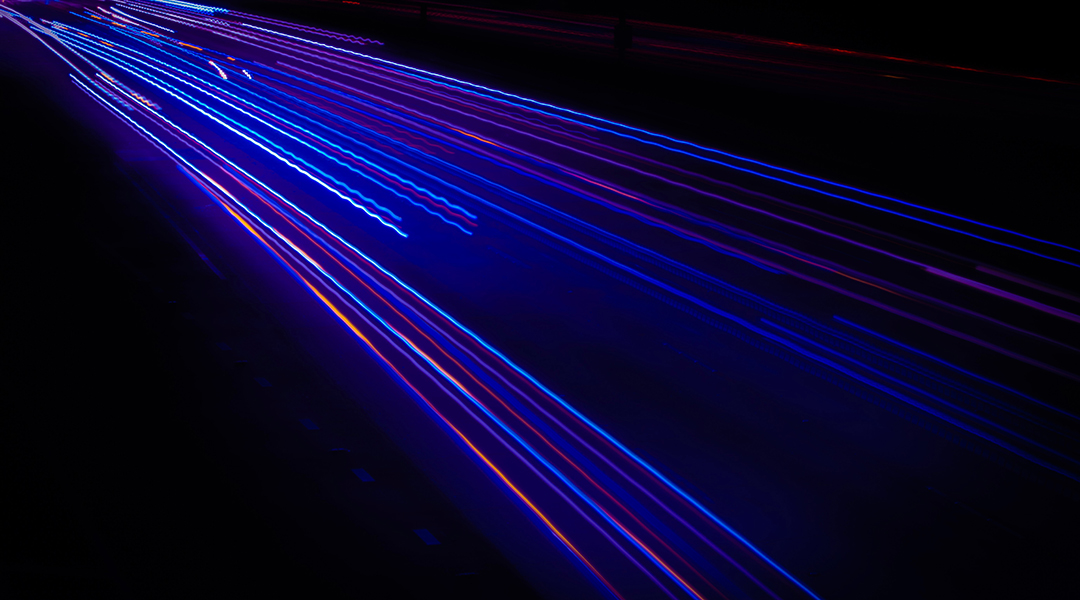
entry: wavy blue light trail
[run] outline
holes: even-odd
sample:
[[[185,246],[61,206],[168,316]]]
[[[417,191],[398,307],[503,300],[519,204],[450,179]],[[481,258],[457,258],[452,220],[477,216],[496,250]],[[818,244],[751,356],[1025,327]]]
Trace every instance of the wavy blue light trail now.
[[[1071,426],[1049,421],[1047,412],[1077,420],[1068,408],[1033,396],[835,315],[834,305],[849,309],[854,318],[892,319],[1067,386],[1080,380],[1068,338],[1078,307],[1049,299],[1034,286],[1012,291],[985,283],[984,261],[888,236],[839,216],[805,210],[795,189],[831,197],[932,228],[983,241],[1071,269],[1077,249],[982,223],[304,37],[319,35],[344,44],[382,45],[373,40],[180,1],[121,0],[46,22],[0,6],[0,13],[69,64],[75,85],[179,164],[183,171],[347,327],[367,351],[587,575],[601,593],[611,598],[818,598],[814,591],[725,521],[723,505],[708,507],[575,405],[487,341],[492,333],[471,327],[425,290],[476,238],[497,230],[552,250],[619,292],[641,291],[656,311],[675,309],[714,329],[812,369],[845,390],[898,401],[925,419],[1071,484],[1080,480]],[[388,249],[406,258],[425,259],[422,277],[376,256]],[[762,189],[746,190],[722,181],[734,171],[760,178]],[[757,278],[799,293],[787,296],[749,291]],[[873,198],[944,218],[942,223],[874,203]],[[873,261],[835,251],[826,242],[864,251]],[[977,310],[962,301],[973,291],[987,300]],[[959,398],[988,406],[984,413],[968,409]],[[830,319],[845,324],[859,334],[829,328]],[[305,67],[269,60],[284,54]],[[1008,241],[987,237],[983,229],[1006,235]],[[659,189],[636,190],[646,179]]]

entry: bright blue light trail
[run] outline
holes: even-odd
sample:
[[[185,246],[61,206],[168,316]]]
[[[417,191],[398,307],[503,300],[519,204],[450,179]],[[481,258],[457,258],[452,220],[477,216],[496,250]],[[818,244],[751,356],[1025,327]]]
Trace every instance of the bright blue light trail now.
[[[819,598],[816,593],[768,552],[729,524],[723,503],[709,503],[643,458],[570,393],[560,394],[491,341],[499,332],[466,324],[455,294],[490,309],[487,286],[536,285],[548,275],[526,263],[550,252],[603,289],[645,305],[648,324],[690,321],[704,336],[721,335],[748,352],[764,351],[857,396],[883,406],[900,405],[928,430],[979,444],[979,451],[1070,485],[1080,481],[1075,413],[1058,398],[1038,399],[975,369],[854,322],[890,324],[993,365],[1003,364],[1067,390],[1077,385],[1076,302],[1046,298],[1045,286],[1000,280],[976,239],[999,251],[1070,272],[1080,264],[1080,251],[1068,246],[406,65],[351,49],[378,41],[177,0],[98,2],[56,21],[38,20],[4,6],[0,13],[69,64],[75,85],[157,147],[343,324],[363,347],[609,598]],[[947,237],[940,250],[808,206],[823,196]],[[497,232],[511,240],[530,272],[476,274],[475,244],[491,244]],[[724,181],[740,173],[753,175],[760,188],[748,189]],[[660,415],[665,398],[646,398]]]

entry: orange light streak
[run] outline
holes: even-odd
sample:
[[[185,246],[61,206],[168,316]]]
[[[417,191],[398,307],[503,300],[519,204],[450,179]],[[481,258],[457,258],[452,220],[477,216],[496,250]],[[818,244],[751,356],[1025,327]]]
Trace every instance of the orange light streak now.
[[[288,260],[275,250],[266,238],[226,202],[219,203],[246,229],[254,236],[261,241],[266,248],[283,262],[291,272],[360,339],[430,408],[498,477],[550,530],[615,596],[623,600],[622,596],[533,502],[511,482],[509,478],[499,469],[414,386],[375,346],[368,337],[325,296],[295,269],[289,265]],[[207,176],[202,175],[217,187],[224,190],[218,183]]]
[[[570,459],[545,436],[486,385],[473,373],[451,355],[442,355],[467,375],[470,379],[516,418],[548,447],[616,505],[622,506],[606,489],[595,481],[575,462]],[[613,522],[646,553],[659,564],[697,598],[703,598],[700,594],[660,557],[608,511],[597,505],[597,509]],[[456,378],[427,353],[422,350],[406,335],[386,322],[387,327],[397,335],[429,364],[478,404],[486,409],[485,405]],[[652,534],[665,549],[681,559],[688,568],[717,592],[723,594],[653,531],[640,521],[638,517],[624,507],[624,511],[640,526]],[[382,299],[381,295],[335,257],[328,253],[330,258],[376,297]],[[294,250],[322,271],[322,265],[290,241],[289,241]],[[394,306],[384,299],[383,302],[404,321],[410,322],[409,318],[404,315]],[[428,341],[435,348],[440,346],[422,330],[418,330],[419,335]],[[301,235],[317,246],[320,245],[306,233],[298,230]],[[271,206],[271,210],[285,218],[280,212]],[[331,307],[335,314],[339,314],[335,308]],[[314,288],[313,292],[323,298]],[[370,346],[370,341],[361,336]]]

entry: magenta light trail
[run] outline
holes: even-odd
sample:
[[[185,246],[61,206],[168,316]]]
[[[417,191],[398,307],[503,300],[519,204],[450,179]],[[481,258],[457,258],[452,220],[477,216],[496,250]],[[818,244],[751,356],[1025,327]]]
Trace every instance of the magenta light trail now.
[[[802,312],[806,305],[762,298],[715,274],[753,266],[755,275],[879,315],[893,316],[1061,379],[1076,380],[1075,353],[1059,328],[1027,323],[1033,313],[1068,327],[1080,322],[1075,309],[988,283],[995,267],[806,208],[799,202],[815,193],[1070,269],[1077,264],[1073,248],[404,65],[334,45],[382,46],[374,40],[186,2],[119,1],[47,23],[2,6],[0,13],[70,65],[74,84],[167,155],[353,334],[375,361],[481,466],[603,593],[616,598],[817,598],[814,592],[725,522],[722,506],[712,510],[434,302],[372,250],[422,244],[449,255],[493,226],[516,232],[723,331],[799,358],[855,386],[878,393],[1050,473],[1077,482],[1080,466],[1059,450],[1052,435],[1045,444],[997,413],[976,414],[914,379],[906,379],[838,346],[848,336]],[[952,301],[956,290],[985,295],[989,308],[977,311]],[[972,374],[936,362],[961,392],[974,385]],[[762,189],[746,190],[723,181],[734,172],[754,175]],[[873,262],[818,248],[823,240],[864,251]],[[769,315],[755,320],[727,310],[724,297]],[[1040,428],[1037,403],[1022,401],[1015,413]],[[918,369],[888,356],[897,369]],[[997,389],[1009,402],[1019,393]]]

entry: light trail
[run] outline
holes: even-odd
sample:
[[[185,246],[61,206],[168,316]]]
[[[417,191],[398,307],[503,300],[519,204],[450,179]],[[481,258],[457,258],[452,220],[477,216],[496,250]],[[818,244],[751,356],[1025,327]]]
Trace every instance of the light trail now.
[[[805,207],[806,194],[835,200],[1064,269],[1074,269],[1080,256],[1075,248],[405,65],[336,45],[381,46],[374,40],[181,1],[122,0],[50,21],[37,20],[4,6],[0,13],[70,65],[75,85],[166,154],[360,341],[368,352],[478,464],[482,465],[607,596],[618,598],[818,598],[813,591],[724,521],[722,506],[712,510],[452,315],[373,250],[391,248],[405,256],[423,257],[416,244],[437,245],[433,253],[452,255],[484,228],[505,230],[553,249],[620,287],[634,288],[721,331],[806,364],[859,394],[881,396],[1069,482],[1080,481],[1080,465],[1071,457],[1072,427],[1053,423],[1046,413],[1075,420],[1073,413],[834,315],[811,317],[811,304],[764,297],[745,288],[741,268],[833,303],[839,297],[858,314],[890,315],[1063,381],[1080,381],[1068,332],[1080,319],[1069,294],[1046,299],[1037,282],[1020,291],[979,280],[998,271],[978,257],[968,258]],[[986,307],[976,310],[953,298],[983,293]],[[957,398],[975,398],[992,408],[976,414]],[[758,187],[728,182],[735,175],[752,175]]]

